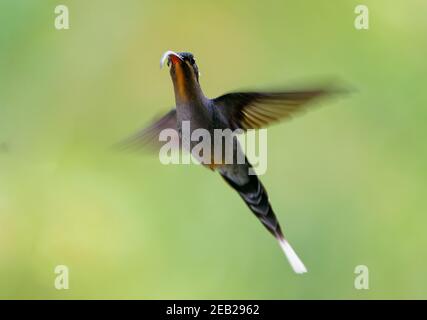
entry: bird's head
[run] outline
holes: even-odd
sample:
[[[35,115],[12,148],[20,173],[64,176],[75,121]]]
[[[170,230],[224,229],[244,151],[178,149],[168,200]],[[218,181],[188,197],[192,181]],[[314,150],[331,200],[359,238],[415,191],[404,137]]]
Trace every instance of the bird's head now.
[[[173,51],[168,51],[163,54],[161,61],[161,67],[163,67],[165,63],[170,67],[170,72],[172,77],[176,77],[178,72],[182,72],[187,80],[194,80],[198,82],[199,78],[199,72],[198,67],[195,61],[193,54],[189,52],[181,52],[177,53]]]
[[[160,64],[162,68],[166,63],[170,68],[170,73],[175,89],[179,95],[183,97],[192,93],[192,91],[199,90],[200,87],[199,82],[199,72],[198,67],[195,61],[193,54],[186,52],[180,52],[168,51],[163,54]]]

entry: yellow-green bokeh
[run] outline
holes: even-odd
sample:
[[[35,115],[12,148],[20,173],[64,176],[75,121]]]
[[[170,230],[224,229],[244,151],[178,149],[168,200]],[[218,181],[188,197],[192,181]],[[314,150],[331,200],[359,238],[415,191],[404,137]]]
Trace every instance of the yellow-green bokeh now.
[[[66,299],[71,298],[203,298],[316,299],[427,298],[427,152],[426,148],[427,128],[427,3],[421,0],[402,1],[366,0],[370,15],[370,30],[357,31],[353,26],[357,1],[147,1],[63,0],[59,1],[1,0],[0,13],[0,298]],[[288,237],[310,271],[304,277],[293,274],[274,239],[264,230],[237,195],[217,175],[197,166],[162,166],[155,156],[114,152],[109,147],[173,106],[174,98],[168,71],[159,69],[160,55],[168,49],[193,52],[198,60],[204,92],[212,97],[234,89],[278,87],[335,78],[355,89],[351,95],[323,102],[319,108],[290,122],[269,128],[268,172],[261,178]],[[54,27],[54,7],[60,3],[69,6],[71,29],[58,32]],[[54,288],[54,266],[62,264],[70,268],[70,290],[60,292]],[[370,290],[354,290],[354,268],[361,264],[370,267]]]

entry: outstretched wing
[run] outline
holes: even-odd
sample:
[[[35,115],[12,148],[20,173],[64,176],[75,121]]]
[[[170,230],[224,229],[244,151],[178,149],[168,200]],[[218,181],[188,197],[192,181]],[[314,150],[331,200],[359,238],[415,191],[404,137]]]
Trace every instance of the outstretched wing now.
[[[315,89],[311,90],[278,92],[238,92],[225,94],[213,100],[214,103],[230,122],[232,129],[258,129],[280,120],[292,117],[296,113],[304,110],[308,103],[316,98],[327,95],[331,91],[324,89]]]
[[[135,134],[128,138],[118,144],[119,148],[124,149],[131,149],[146,148],[150,149],[154,151],[158,151],[165,142],[159,140],[159,136],[162,130],[167,129],[172,129],[177,130],[177,124],[176,109],[173,109],[165,115],[147,127],[141,130]],[[178,146],[179,146],[179,141],[173,141],[172,144]]]

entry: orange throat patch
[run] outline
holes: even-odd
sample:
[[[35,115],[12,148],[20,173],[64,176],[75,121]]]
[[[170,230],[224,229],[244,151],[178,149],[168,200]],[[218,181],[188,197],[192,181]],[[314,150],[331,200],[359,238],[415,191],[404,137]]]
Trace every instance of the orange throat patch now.
[[[180,63],[176,63],[175,65],[176,85],[177,92],[180,98],[184,100],[188,100],[188,93],[187,95],[185,80],[184,71]]]

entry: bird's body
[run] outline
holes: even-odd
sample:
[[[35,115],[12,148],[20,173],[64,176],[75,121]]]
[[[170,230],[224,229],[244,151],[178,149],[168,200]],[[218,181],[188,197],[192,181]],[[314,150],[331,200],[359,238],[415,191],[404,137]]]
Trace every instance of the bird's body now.
[[[190,134],[198,129],[207,130],[213,138],[215,129],[245,130],[260,128],[281,118],[289,117],[296,111],[300,110],[305,103],[312,99],[325,94],[325,90],[320,89],[288,92],[249,92],[229,93],[214,99],[207,98],[200,87],[198,69],[192,54],[167,51],[162,58],[162,65],[166,60],[170,66],[170,71],[174,89],[176,107],[154,124],[143,130],[130,140],[134,143],[157,144],[160,131],[168,128],[177,129],[182,143],[179,145],[186,146],[191,151],[198,141],[182,141],[189,136],[182,134],[183,123],[188,122],[190,126]],[[243,163],[226,163],[215,158],[213,153],[215,140],[211,138],[212,148],[212,154],[204,154],[199,160],[208,167],[218,172],[229,185],[238,192],[249,208],[267,229],[278,241],[296,274],[308,271],[284,237],[279,223],[270,203],[266,190],[256,175],[250,174],[251,165],[245,156]],[[233,159],[237,159],[242,150],[237,139],[233,139]]]

